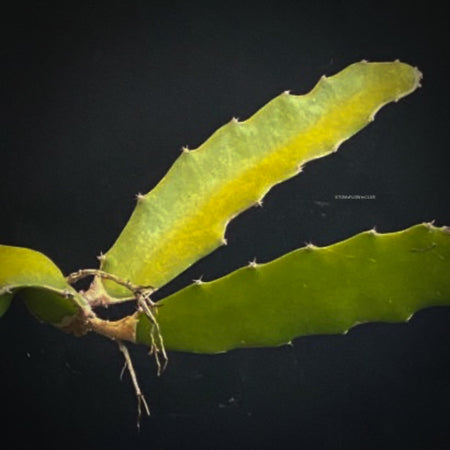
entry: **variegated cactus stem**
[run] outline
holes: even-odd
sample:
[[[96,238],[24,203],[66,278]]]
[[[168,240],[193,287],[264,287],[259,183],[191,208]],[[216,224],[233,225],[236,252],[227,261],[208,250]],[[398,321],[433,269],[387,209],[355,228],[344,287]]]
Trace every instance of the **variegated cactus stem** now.
[[[185,147],[163,179],[148,193],[138,195],[135,210],[115,243],[100,259],[100,269],[143,285],[149,284],[159,289],[197,261],[226,243],[225,232],[230,221],[248,208],[260,204],[265,196],[275,185],[297,175],[307,162],[333,153],[349,138],[373,121],[380,108],[411,93],[420,85],[421,72],[416,68],[402,62],[370,63],[364,61],[351,65],[335,75],[322,78],[310,92],[304,95],[280,94],[245,121],[233,119],[215,132],[199,148],[191,149]],[[128,297],[130,291],[121,285],[102,278],[98,280],[114,300],[120,302]]]

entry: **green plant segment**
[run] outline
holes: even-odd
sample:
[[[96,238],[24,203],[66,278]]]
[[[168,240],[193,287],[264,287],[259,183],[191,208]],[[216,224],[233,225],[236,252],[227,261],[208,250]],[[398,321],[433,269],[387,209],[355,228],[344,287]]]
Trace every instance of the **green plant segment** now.
[[[373,230],[361,233],[340,243],[321,248],[309,245],[265,264],[254,262],[216,281],[196,283],[154,304],[150,295],[201,258],[225,243],[225,231],[230,220],[252,205],[258,205],[273,186],[299,173],[305,163],[336,151],[340,144],[371,122],[381,107],[414,91],[419,85],[421,74],[417,69],[401,62],[369,63],[363,61],[352,65],[330,78],[323,77],[310,93],[298,96],[285,93],[277,97],[244,122],[234,119],[215,133],[195,151],[184,148],[181,155],[158,185],[146,195],[138,195],[136,208],[120,236],[110,250],[100,257],[100,269],[84,269],[64,277],[56,265],[43,254],[29,249],[0,245],[0,318],[6,311],[18,291],[30,311],[40,320],[77,335],[95,332],[117,341],[131,375],[138,401],[138,417],[142,407],[149,413],[124,341],[149,345],[161,373],[168,360],[164,349],[204,353],[217,353],[240,347],[278,346],[302,335],[342,333],[359,323],[373,321],[397,322],[406,320],[421,308],[450,304],[450,233],[448,228],[424,223],[396,233],[380,234]],[[97,315],[95,308],[129,300],[136,300],[137,312],[118,321],[104,320]],[[71,285],[88,276],[94,279],[87,291],[77,291]]]
[[[303,164],[337,150],[340,144],[372,121],[377,110],[387,103],[397,100],[415,90],[422,75],[418,70],[404,63],[373,63],[361,62],[352,65],[331,78],[323,77],[310,94],[298,96],[285,93],[275,98],[244,123],[235,119],[218,130],[198,149],[184,151],[160,183],[146,195],[138,195],[138,204],[128,223],[114,245],[102,258],[101,269],[142,285],[150,285],[158,289],[199,259],[225,243],[224,234],[229,221],[244,210],[259,203],[272,186],[298,174]],[[106,280],[105,286],[111,297],[128,298],[131,293],[123,287]]]
[[[51,260],[41,253],[30,249],[0,245],[0,317],[7,310],[14,295],[19,290],[30,310],[41,320],[62,327],[71,316],[77,314],[79,310],[89,306],[86,300],[69,285],[60,270]]]
[[[195,352],[221,352],[240,347],[275,346],[287,343],[296,337],[304,335],[342,333],[357,324],[372,321],[395,322],[408,320],[414,312],[426,307],[450,304],[450,231],[447,227],[437,228],[430,224],[421,224],[400,232],[380,234],[373,230],[362,233],[342,242],[325,247],[308,246],[287,254],[267,264],[251,264],[215,281],[194,284],[161,301],[158,311],[158,319],[167,349]],[[144,315],[138,314],[137,342],[149,343],[149,321]]]

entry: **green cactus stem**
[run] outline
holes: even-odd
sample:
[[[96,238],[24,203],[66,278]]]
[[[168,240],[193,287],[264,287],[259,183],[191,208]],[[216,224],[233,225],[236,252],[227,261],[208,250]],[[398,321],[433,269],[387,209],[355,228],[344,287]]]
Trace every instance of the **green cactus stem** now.
[[[199,148],[192,150],[184,148],[181,155],[158,185],[146,195],[138,195],[137,206],[128,223],[111,249],[101,257],[101,269],[139,285],[149,285],[157,289],[168,282],[192,264],[225,243],[225,229],[232,218],[253,205],[257,205],[273,186],[299,173],[306,162],[332,153],[346,140],[373,120],[376,112],[385,104],[399,99],[415,90],[419,84],[421,74],[417,69],[398,61],[389,63],[368,63],[363,61],[350,66],[332,77],[323,77],[311,92],[305,95],[292,95],[286,92],[275,98],[246,121],[240,122],[235,119],[218,130]],[[116,297],[117,301],[131,298],[129,290],[111,281],[96,279],[92,289],[97,296]]]
[[[51,324],[57,327],[77,334],[78,323],[85,310],[89,315],[90,307],[86,299],[70,286],[59,269],[48,257],[37,251],[23,248],[4,245],[0,245],[0,317],[6,312],[14,295],[19,291],[29,310],[40,320]]]
[[[253,263],[215,281],[196,283],[162,300],[157,308],[159,325],[167,349],[203,353],[217,353],[240,347],[279,346],[303,335],[344,333],[357,324],[376,321],[389,322],[407,321],[417,310],[431,306],[450,305],[450,231],[447,227],[438,228],[430,224],[421,224],[399,232],[384,234],[371,230],[330,246],[320,248],[311,245],[294,251],[266,264]],[[150,323],[144,315],[137,313],[136,342],[149,344]]]

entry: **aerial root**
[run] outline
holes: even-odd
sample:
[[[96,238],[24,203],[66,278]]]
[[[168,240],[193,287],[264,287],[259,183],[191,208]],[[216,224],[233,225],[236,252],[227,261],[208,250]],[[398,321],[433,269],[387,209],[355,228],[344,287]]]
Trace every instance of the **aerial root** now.
[[[150,416],[150,410],[146,400],[140,388],[137,378],[136,373],[133,366],[129,352],[127,348],[121,341],[117,341],[120,350],[124,356],[125,360],[125,364],[122,370],[121,374],[121,378],[122,378],[125,368],[127,368],[130,374],[135,391],[136,396],[137,400],[138,409],[137,414],[137,428],[140,429],[140,423],[142,415],[142,405],[144,409],[147,416]]]
[[[82,269],[68,275],[66,279],[69,284],[73,284],[86,277],[93,276],[112,281],[120,285],[125,287],[133,293],[135,294],[145,291],[151,292],[155,289],[151,286],[143,286],[135,285],[128,280],[124,280],[117,276],[101,270],[97,269]]]
[[[150,335],[151,346],[149,354],[155,357],[157,368],[157,375],[160,376],[167,367],[168,357],[165,349],[164,342],[157,319],[154,313],[155,308],[159,306],[151,300],[150,296],[156,289],[151,286],[144,286],[136,285],[127,280],[124,280],[112,274],[96,269],[83,269],[70,274],[65,278],[69,284],[73,284],[82,279],[91,276],[112,281],[125,287],[132,292],[137,302],[139,310],[145,314],[151,324]],[[133,366],[129,352],[127,348],[122,341],[117,340],[118,345],[125,358],[125,362],[120,375],[121,380],[125,371],[127,368],[132,380],[137,399],[138,412],[137,423],[138,430],[140,427],[140,422],[142,415],[142,407],[146,414],[150,417],[150,410],[145,398],[138,384],[136,373]]]
[[[83,269],[70,274],[65,278],[69,284],[73,284],[82,279],[91,276],[99,277],[100,278],[110,280],[125,287],[132,292],[137,302],[139,308],[147,317],[150,321],[152,325],[150,333],[151,343],[150,350],[150,354],[155,356],[158,376],[163,373],[168,363],[168,359],[160,329],[158,322],[153,311],[158,306],[150,300],[150,295],[156,290],[151,286],[144,286],[136,285],[127,280],[124,280],[117,276],[97,269]]]
[[[150,355],[154,355],[157,367],[157,375],[159,376],[163,373],[167,366],[168,358],[165,348],[163,339],[158,322],[152,310],[158,306],[149,298],[150,292],[146,292],[142,293],[139,293],[137,297],[138,306],[150,321],[152,325],[150,332],[151,345],[150,348]]]

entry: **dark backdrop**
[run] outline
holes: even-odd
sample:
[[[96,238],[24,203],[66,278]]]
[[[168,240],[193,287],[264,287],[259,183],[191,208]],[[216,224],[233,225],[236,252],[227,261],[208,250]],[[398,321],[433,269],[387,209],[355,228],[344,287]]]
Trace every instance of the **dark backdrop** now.
[[[450,224],[448,205],[448,113],[449,39],[447,14],[430,1],[401,7],[392,3],[351,1],[266,2],[250,7],[228,2],[199,6],[189,3],[111,2],[107,5],[60,2],[54,5],[26,1],[2,11],[1,158],[0,242],[31,247],[47,254],[66,272],[97,265],[95,256],[110,247],[132,211],[136,193],[148,191],[166,172],[184,144],[194,148],[233,116],[244,119],[286,88],[301,94],[311,89],[322,74],[330,75],[363,58],[374,61],[399,59],[417,66],[424,72],[423,88],[395,105],[386,106],[371,125],[342,146],[337,154],[308,164],[303,174],[273,189],[262,208],[253,208],[232,222],[227,234],[229,244],[187,271],[160,293],[164,296],[202,274],[207,281],[245,264],[254,257],[264,262],[309,242],[324,246],[376,225],[379,231],[392,231],[435,218],[438,225]],[[0,380],[2,441],[11,435],[16,440],[4,448],[197,449],[352,449],[391,448],[444,449],[449,440],[450,368],[450,309],[430,309],[419,313],[406,325],[371,324],[358,327],[345,336],[319,336],[296,339],[292,347],[235,351],[215,356],[171,353],[167,371],[159,380],[145,348],[133,349],[140,380],[154,413],[136,433],[135,400],[129,379],[119,380],[122,360],[114,344],[94,335],[78,339],[36,322],[17,301],[0,324]],[[335,194],[375,194],[375,200],[335,200]]]

